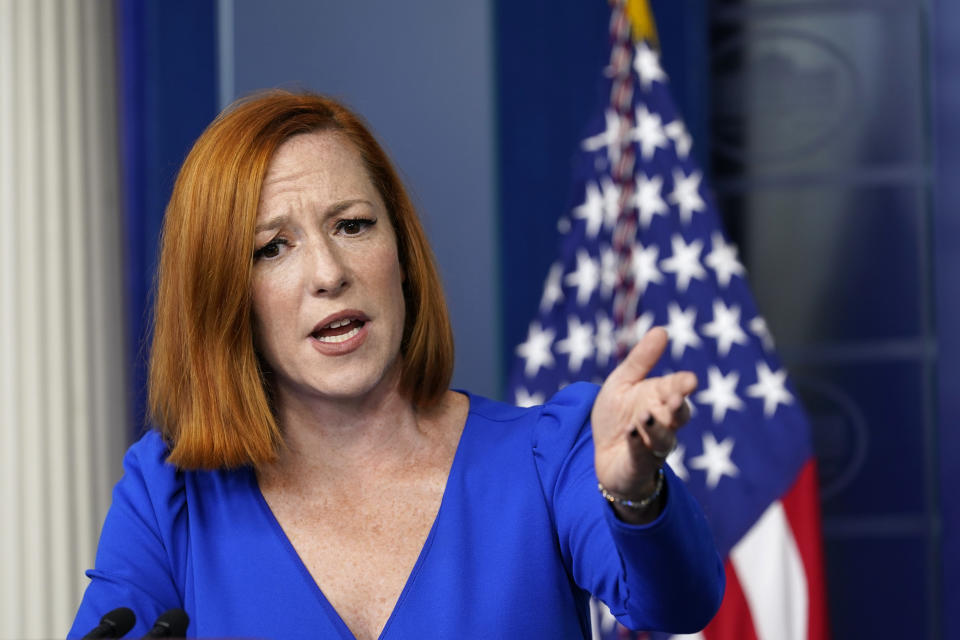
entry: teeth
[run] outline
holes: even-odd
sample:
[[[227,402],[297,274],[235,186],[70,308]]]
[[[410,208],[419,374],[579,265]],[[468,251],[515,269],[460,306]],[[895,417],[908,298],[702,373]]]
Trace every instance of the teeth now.
[[[325,326],[324,328],[328,328],[333,329],[341,327],[346,325],[352,322],[348,319],[343,319],[338,321],[334,321]]]
[[[330,336],[318,336],[316,339],[321,342],[328,343],[341,343],[351,338],[359,333],[359,327],[355,327],[350,331],[342,335]],[[335,326],[331,325],[333,329],[341,325],[334,323]]]

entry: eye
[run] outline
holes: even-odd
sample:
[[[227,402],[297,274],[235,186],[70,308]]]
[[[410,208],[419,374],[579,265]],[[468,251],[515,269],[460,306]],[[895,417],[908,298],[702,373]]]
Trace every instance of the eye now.
[[[255,261],[261,259],[261,258],[268,259],[276,258],[280,253],[282,245],[286,245],[289,243],[286,240],[280,237],[275,237],[254,252],[253,256]]]
[[[369,228],[376,224],[376,220],[365,218],[355,218],[351,219],[344,219],[337,222],[336,227],[337,232],[347,236],[355,236],[359,235]]]

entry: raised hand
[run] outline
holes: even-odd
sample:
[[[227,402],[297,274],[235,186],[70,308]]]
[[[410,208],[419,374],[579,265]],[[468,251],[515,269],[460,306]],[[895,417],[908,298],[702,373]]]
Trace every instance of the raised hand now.
[[[666,347],[668,339],[666,331],[658,327],[648,332],[632,350],[624,361],[608,376],[595,401],[591,417],[595,450],[595,467],[598,480],[611,496],[638,502],[655,493],[659,468],[676,443],[676,431],[689,420],[690,412],[685,398],[696,389],[697,381],[695,374],[686,371],[653,378],[646,378]],[[630,508],[615,503],[614,507],[621,519],[637,523],[651,521],[660,513],[661,501],[655,500],[645,509]]]

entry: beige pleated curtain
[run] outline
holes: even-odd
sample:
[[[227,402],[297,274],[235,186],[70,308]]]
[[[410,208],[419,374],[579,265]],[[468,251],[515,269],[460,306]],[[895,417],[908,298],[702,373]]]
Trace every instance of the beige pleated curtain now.
[[[118,477],[127,426],[122,299],[122,220],[119,212],[113,3],[106,0],[0,0],[0,439],[0,638],[64,637],[87,580],[82,572],[92,564],[97,534],[109,504],[110,489]]]

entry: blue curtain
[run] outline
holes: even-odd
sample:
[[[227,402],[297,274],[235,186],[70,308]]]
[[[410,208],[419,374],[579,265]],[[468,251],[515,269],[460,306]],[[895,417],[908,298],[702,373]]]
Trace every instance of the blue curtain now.
[[[116,7],[121,179],[125,246],[125,270],[129,396],[131,410],[130,437],[136,439],[146,428],[146,365],[150,339],[150,308],[159,237],[163,214],[178,169],[193,142],[217,113],[216,0],[120,0]]]

